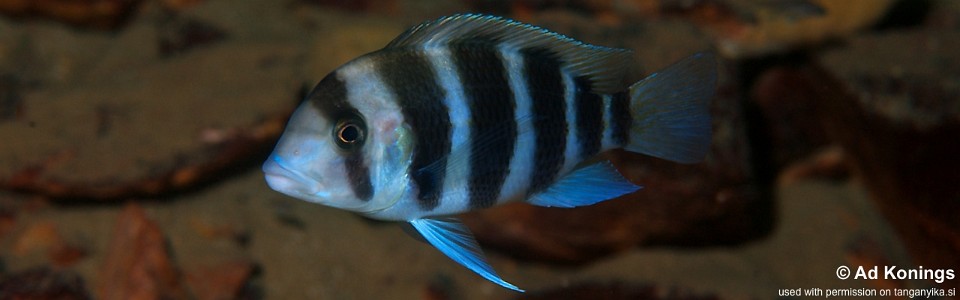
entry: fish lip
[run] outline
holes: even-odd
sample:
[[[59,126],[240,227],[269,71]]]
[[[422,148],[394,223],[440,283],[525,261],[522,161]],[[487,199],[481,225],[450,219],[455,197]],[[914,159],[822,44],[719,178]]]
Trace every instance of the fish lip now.
[[[295,179],[299,182],[303,182],[303,179],[310,178],[300,172],[292,168],[288,167],[286,161],[282,158],[275,154],[273,154],[267,162],[263,165],[262,169],[265,174],[270,175],[288,177],[291,179]]]
[[[274,154],[263,164],[262,169],[266,182],[272,189],[292,197],[315,202],[321,202],[325,201],[327,197],[315,189],[311,189],[309,184],[305,184],[311,182],[310,178],[302,173],[292,168],[288,167],[286,161]]]
[[[271,155],[269,159],[263,164],[262,169],[264,173],[266,178],[274,177],[275,178],[279,178],[296,179],[293,177],[301,177],[296,172],[285,166],[281,158],[280,158],[275,155]],[[270,181],[268,179],[268,184]]]
[[[281,158],[274,154],[272,154],[267,161],[263,164],[262,169],[263,172],[268,175],[273,175],[282,176],[283,172],[293,173],[293,171],[286,167],[283,162]],[[279,173],[275,168],[279,168],[280,169]]]

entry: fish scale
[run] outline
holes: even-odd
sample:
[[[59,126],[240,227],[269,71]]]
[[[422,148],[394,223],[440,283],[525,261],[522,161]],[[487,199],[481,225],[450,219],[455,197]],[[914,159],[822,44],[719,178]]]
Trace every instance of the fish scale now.
[[[396,95],[397,104],[401,108],[404,118],[416,137],[413,159],[409,167],[409,174],[416,189],[418,203],[424,210],[431,210],[439,204],[445,172],[445,156],[449,153],[451,125],[449,118],[448,107],[444,105],[443,100],[446,96],[427,60],[432,58],[419,51],[394,51],[374,57],[379,73],[383,75],[387,84]],[[436,164],[437,168],[423,169],[430,164]]]
[[[611,129],[611,134],[610,138],[612,143],[618,146],[622,146],[627,144],[629,140],[629,130],[632,123],[632,116],[629,109],[629,100],[627,94],[623,92],[612,94],[609,106],[609,113],[611,116],[611,122],[609,126]]]
[[[470,139],[473,141],[469,155],[470,163],[469,194],[468,207],[473,209],[491,207],[500,197],[500,190],[506,178],[510,161],[513,156],[517,137],[516,122],[514,115],[515,104],[514,93],[509,87],[508,74],[503,65],[498,50],[493,42],[482,41],[450,46],[458,72],[463,83],[462,87],[471,113],[472,126]]]
[[[607,161],[582,164],[605,150],[619,148],[686,164],[701,161],[709,149],[711,132],[709,106],[716,80],[716,63],[709,53],[695,54],[626,88],[622,83],[630,51],[589,45],[545,29],[494,16],[462,14],[423,23],[404,32],[382,49],[350,61],[321,80],[293,116],[273,153],[263,166],[268,186],[295,198],[361,213],[370,218],[406,222],[439,251],[488,280],[509,289],[523,291],[502,278],[484,261],[482,252],[467,228],[450,215],[520,200],[533,205],[569,208],[590,205],[641,189],[626,179]]]
[[[533,111],[534,135],[536,140],[535,149],[535,162],[533,172],[531,176],[531,186],[527,194],[533,194],[541,191],[556,179],[565,160],[566,140],[567,133],[566,108],[564,101],[564,89],[559,61],[552,56],[539,49],[531,49],[523,52],[525,64],[524,68],[530,97],[533,104]]]
[[[572,108],[577,112],[576,131],[576,139],[580,142],[579,145],[580,150],[578,160],[585,160],[590,158],[597,154],[601,150],[602,146],[603,133],[606,127],[603,123],[603,100],[601,96],[590,91],[590,85],[587,79],[581,77],[575,79],[576,87],[576,107]]]

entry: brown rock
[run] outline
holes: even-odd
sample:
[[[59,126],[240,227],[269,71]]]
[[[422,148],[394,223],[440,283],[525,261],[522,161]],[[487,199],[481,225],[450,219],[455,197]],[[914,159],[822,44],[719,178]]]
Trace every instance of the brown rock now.
[[[13,245],[12,252],[18,256],[25,256],[34,253],[44,253],[54,266],[61,267],[66,267],[72,265],[81,259],[86,256],[86,251],[78,246],[72,245],[65,240],[58,229],[56,223],[49,221],[42,221],[31,225],[20,234]]]
[[[762,111],[768,124],[765,128],[778,166],[790,164],[825,143],[839,144],[843,149],[827,150],[793,165],[780,175],[782,181],[810,174],[836,176],[839,165],[845,165],[861,178],[886,216],[896,226],[920,265],[926,268],[958,268],[960,264],[960,223],[956,217],[960,210],[960,190],[954,183],[960,180],[955,170],[960,166],[953,157],[960,149],[960,101],[960,90],[955,83],[960,79],[960,45],[958,32],[939,29],[918,30],[874,33],[854,38],[844,45],[820,56],[820,63],[792,62],[772,67],[760,75],[752,91],[752,99]],[[852,260],[873,259],[861,253],[854,253]]]
[[[0,12],[11,15],[20,16],[39,16],[81,26],[105,29],[115,28],[124,22],[140,1],[136,0],[0,0]]]
[[[55,270],[46,267],[32,269],[4,276],[0,282],[0,299],[9,300],[44,300],[48,299],[65,300],[80,300],[91,299],[86,289],[82,278],[78,275],[70,271],[64,270]]]
[[[281,132],[287,116],[296,104],[298,83],[294,74],[296,48],[286,43],[235,43],[220,43],[157,61],[143,63],[133,70],[115,70],[128,75],[92,78],[71,84],[36,91],[23,97],[24,114],[22,118],[0,123],[0,135],[18,142],[0,147],[0,187],[62,198],[120,199],[137,196],[148,196],[192,187],[253,156],[267,152]]]
[[[792,184],[805,179],[813,178],[846,179],[849,175],[849,165],[847,157],[840,146],[827,146],[804,159],[794,162],[780,171],[777,181],[778,186],[784,186]]]
[[[848,177],[850,172],[846,152],[832,141],[813,103],[815,98],[819,97],[819,83],[796,71],[800,65],[808,64],[810,59],[807,55],[785,55],[756,60],[746,60],[742,65],[751,65],[751,71],[758,72],[752,82],[748,106],[755,111],[753,118],[755,134],[751,139],[756,151],[766,157],[770,169],[770,174],[777,174],[777,184],[784,185],[808,178],[815,177],[831,179],[842,179]],[[755,74],[745,75],[749,77]]]
[[[254,271],[255,266],[252,262],[244,260],[224,262],[215,266],[197,269],[186,273],[186,281],[187,285],[191,290],[194,297],[199,300],[219,300],[238,299],[249,282],[250,278]]]
[[[864,36],[851,40],[847,46],[824,54],[821,60],[826,70],[813,67],[799,68],[799,72],[820,87],[815,102],[832,137],[844,147],[857,174],[862,179],[881,210],[895,227],[918,263],[926,269],[943,268],[960,269],[960,188],[960,160],[955,158],[960,148],[960,87],[960,33],[955,29],[951,31],[935,30],[900,31]]]
[[[53,266],[60,267],[68,267],[73,265],[88,255],[87,250],[78,246],[67,244],[64,245],[51,251],[49,254]]]
[[[769,155],[775,169],[781,169],[792,163],[806,158],[830,143],[820,118],[811,117],[816,113],[810,100],[816,96],[816,89],[810,86],[811,82],[799,77],[790,66],[775,65],[762,72],[753,84],[750,94],[750,101],[758,110],[759,125],[757,129],[761,131],[756,138],[764,141],[770,149]]]
[[[16,228],[17,220],[17,214],[14,209],[7,207],[6,205],[0,204],[0,239],[3,239]]]
[[[126,206],[120,214],[114,229],[113,237],[105,256],[106,260],[99,274],[99,284],[97,291],[100,299],[183,299],[187,297],[180,279],[180,274],[169,256],[165,239],[157,224],[148,219],[143,209],[134,202]]]
[[[684,10],[689,17],[700,24],[716,38],[718,48],[725,56],[733,58],[745,58],[778,53],[801,47],[821,44],[834,39],[849,37],[854,33],[872,25],[885,15],[895,1],[889,0],[863,1],[797,0],[777,1],[740,1],[734,0],[722,1],[704,0]]]
[[[56,227],[55,223],[48,221],[44,222],[39,222],[28,227],[17,239],[13,246],[13,253],[19,255],[25,255],[30,252],[41,250],[47,250],[54,248],[63,243],[63,240]]]

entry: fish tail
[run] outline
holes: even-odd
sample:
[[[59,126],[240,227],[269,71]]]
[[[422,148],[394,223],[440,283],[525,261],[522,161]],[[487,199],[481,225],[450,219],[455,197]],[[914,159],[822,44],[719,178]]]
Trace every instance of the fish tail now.
[[[710,101],[715,89],[717,73],[715,56],[710,53],[698,53],[682,60],[657,73],[653,74],[629,87],[631,119],[627,144],[623,147],[627,150],[681,163],[696,163],[702,161],[710,149],[711,131]]]

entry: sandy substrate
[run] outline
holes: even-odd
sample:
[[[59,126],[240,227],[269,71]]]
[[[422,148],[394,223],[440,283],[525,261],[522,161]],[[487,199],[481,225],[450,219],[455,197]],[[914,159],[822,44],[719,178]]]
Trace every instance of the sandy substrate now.
[[[160,202],[144,203],[149,216],[158,223],[168,238],[175,261],[183,268],[206,266],[237,259],[249,259],[260,265],[261,272],[252,284],[261,288],[265,299],[422,299],[431,283],[439,282],[449,287],[455,297],[465,299],[510,298],[513,294],[477,276],[448,259],[431,247],[408,236],[397,225],[371,221],[352,214],[288,198],[272,191],[265,184],[258,169],[249,171],[197,193]],[[879,250],[891,265],[909,266],[905,251],[857,184],[813,180],[799,182],[778,190],[780,219],[777,230],[769,238],[739,247],[704,249],[636,249],[580,267],[560,267],[515,261],[496,253],[487,253],[492,265],[505,279],[531,291],[588,282],[618,281],[659,286],[667,290],[673,288],[695,294],[714,294],[724,299],[773,298],[781,288],[878,288],[878,282],[861,280],[838,280],[834,274],[837,267],[855,263],[853,250],[867,242]],[[95,206],[49,207],[22,216],[21,223],[54,222],[68,241],[82,243],[90,254],[73,267],[93,286],[98,285],[97,276],[119,207],[111,205]],[[248,233],[249,243],[242,247],[230,239],[205,236],[200,228],[230,228]],[[4,258],[9,271],[28,268],[37,262],[5,252]]]

